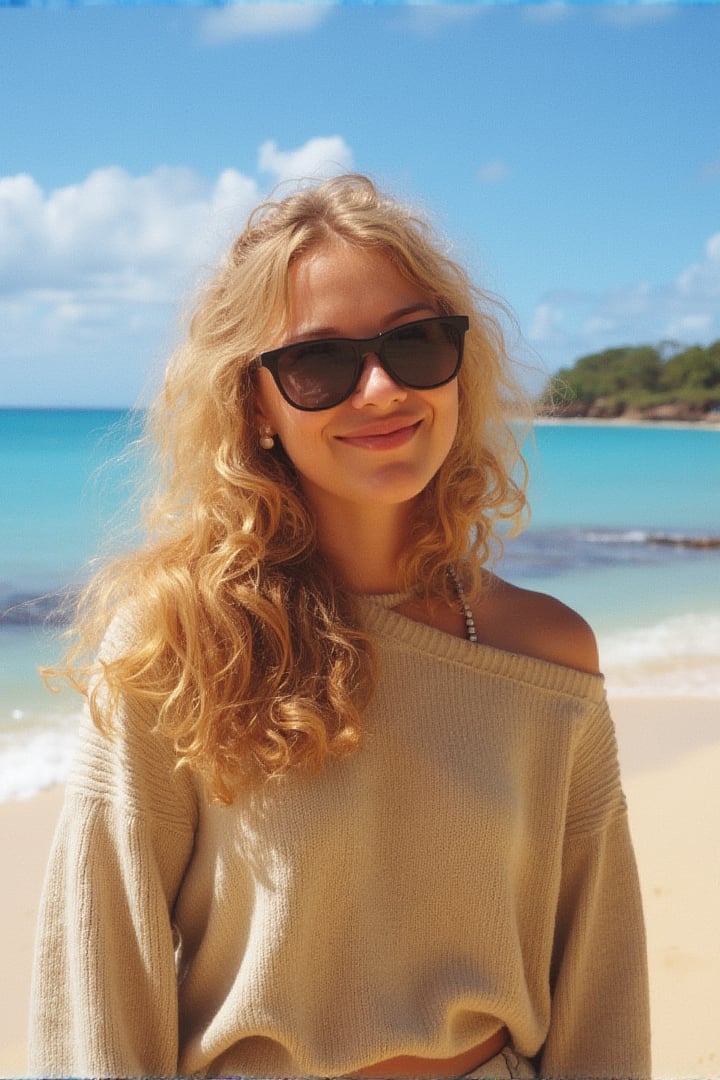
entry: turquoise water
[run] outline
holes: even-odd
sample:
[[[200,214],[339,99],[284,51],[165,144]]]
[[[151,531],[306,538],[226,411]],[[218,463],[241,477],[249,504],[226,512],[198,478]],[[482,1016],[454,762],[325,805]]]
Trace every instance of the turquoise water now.
[[[10,594],[36,594],[68,584],[103,543],[108,522],[116,518],[127,496],[128,468],[117,463],[120,454],[138,433],[138,422],[131,414],[112,411],[76,410],[0,410],[0,607]]]
[[[687,537],[720,536],[720,429],[633,427],[573,424],[539,425],[526,450],[531,473],[532,523],[525,533],[510,544],[498,571],[519,584],[552,593],[582,612],[597,630],[610,690],[620,694],[720,696],[720,552],[655,543],[656,536]],[[119,412],[0,410],[0,609],[10,613],[0,620],[0,799],[30,792],[65,775],[79,704],[70,694],[49,697],[36,674],[36,665],[51,659],[57,650],[56,633],[43,619],[45,607],[36,598],[82,579],[86,562],[105,544],[128,496],[129,463],[117,463],[118,455],[137,433],[137,418]]]
[[[664,530],[715,533],[720,530],[720,431],[689,427],[680,428],[577,424],[540,425],[536,430],[536,448],[528,446],[534,523],[541,527],[584,527]]]
[[[671,615],[720,612],[720,551],[654,543],[659,538],[720,537],[720,429],[575,424],[539,425],[526,452],[531,477],[529,491],[532,510],[531,527],[510,546],[502,572],[517,582],[552,593],[580,610],[600,633],[640,626],[650,626]]]

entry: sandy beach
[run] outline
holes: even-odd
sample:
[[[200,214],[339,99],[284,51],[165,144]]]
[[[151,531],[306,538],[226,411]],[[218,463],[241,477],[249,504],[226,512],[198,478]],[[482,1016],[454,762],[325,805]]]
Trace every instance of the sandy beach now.
[[[664,1078],[720,1078],[720,783],[720,701],[679,699],[656,701],[645,699],[612,701],[620,748],[620,757],[643,893],[648,940],[653,1036],[653,1075]]]
[[[2,937],[0,949],[5,959],[3,977],[0,986],[0,1077],[22,1076],[26,1073],[27,1014],[33,945],[40,892],[56,820],[62,801],[62,789],[54,788],[33,798],[0,803],[0,848],[6,871],[6,888],[2,891],[0,930]]]
[[[640,698],[613,700],[624,780],[643,890],[648,936],[653,1018],[654,1076],[665,1078],[720,1078],[720,783],[720,701],[673,699],[661,701]],[[10,868],[9,884],[1,896],[5,915],[0,922],[4,971],[0,1001],[0,1077],[23,1076],[25,1069],[27,1003],[35,921],[42,876],[63,791],[54,789],[32,799],[0,804],[2,863]]]

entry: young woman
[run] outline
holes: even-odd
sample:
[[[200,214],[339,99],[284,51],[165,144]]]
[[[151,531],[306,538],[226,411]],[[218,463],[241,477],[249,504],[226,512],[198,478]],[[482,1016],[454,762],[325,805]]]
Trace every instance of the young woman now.
[[[74,660],[64,673],[87,694],[90,707],[48,870],[33,987],[31,1072],[45,1076],[236,1075],[259,1077],[645,1076],[650,1070],[643,919],[613,736],[592,631],[561,603],[499,581],[486,567],[500,526],[518,520],[526,500],[511,476],[519,457],[510,425],[511,387],[502,335],[483,298],[412,213],[382,196],[366,178],[350,176],[305,189],[257,209],[197,307],[186,344],[173,359],[151,421],[160,449],[160,481],[144,547],[109,567],[91,586],[78,619],[86,654],[104,637],[97,663]]]

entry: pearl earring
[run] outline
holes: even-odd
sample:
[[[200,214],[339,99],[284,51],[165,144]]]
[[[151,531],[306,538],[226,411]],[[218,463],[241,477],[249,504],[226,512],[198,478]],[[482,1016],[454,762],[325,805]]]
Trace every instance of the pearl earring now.
[[[275,441],[271,429],[268,425],[264,425],[261,429],[260,434],[260,446],[266,451],[274,449]]]

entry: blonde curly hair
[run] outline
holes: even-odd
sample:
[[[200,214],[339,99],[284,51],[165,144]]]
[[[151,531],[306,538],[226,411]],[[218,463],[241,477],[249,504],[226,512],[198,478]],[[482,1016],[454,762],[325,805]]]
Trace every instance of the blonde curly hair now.
[[[203,775],[211,798],[229,803],[248,774],[274,774],[298,763],[319,765],[327,756],[347,753],[359,746],[362,712],[373,687],[372,646],[359,624],[354,599],[319,554],[314,520],[291,463],[280,447],[270,453],[259,448],[252,361],[282,329],[288,306],[289,268],[305,254],[334,237],[361,248],[379,250],[444,313],[470,315],[462,368],[458,376],[459,422],[456,440],[444,464],[413,505],[412,538],[399,568],[400,586],[424,597],[453,598],[446,568],[456,563],[471,594],[480,589],[481,569],[505,527],[518,527],[525,509],[524,468],[513,424],[523,400],[512,378],[503,335],[490,298],[473,287],[466,273],[443,251],[423,219],[379,192],[368,178],[351,174],[307,186],[257,208],[197,303],[185,342],[170,359],[161,393],[147,414],[148,436],[154,446],[153,467],[159,483],[144,516],[147,539],[128,555],[110,562],[88,586],[75,613],[75,642],[63,666],[47,674],[65,678],[88,697],[95,722],[108,733],[120,699],[153,705],[157,731],[171,740],[180,759]],[[125,611],[132,634],[101,661],[101,679],[95,658],[110,621]]]

